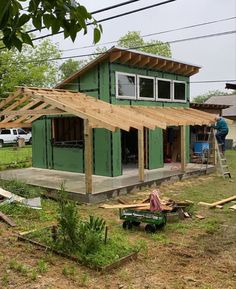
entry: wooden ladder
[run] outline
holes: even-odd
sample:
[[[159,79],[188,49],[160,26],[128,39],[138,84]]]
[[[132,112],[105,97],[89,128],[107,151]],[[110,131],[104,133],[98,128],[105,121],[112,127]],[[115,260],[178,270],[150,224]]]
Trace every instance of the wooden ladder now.
[[[231,174],[228,167],[227,160],[225,156],[222,152],[221,145],[219,145],[216,138],[215,133],[213,128],[211,128],[208,134],[208,139],[207,141],[209,145],[209,149],[204,153],[203,154],[203,159],[202,164],[206,164],[205,170],[207,175],[207,172],[208,166],[212,158],[214,159],[213,163],[217,163],[215,161],[219,162],[218,163],[220,172],[223,177],[229,176],[227,177],[231,178]]]
[[[231,178],[231,174],[229,170],[229,168],[227,162],[226,156],[222,153],[221,145],[222,146],[221,144],[220,146],[216,140],[216,150],[218,162],[220,170],[222,176],[224,177],[229,176],[227,177]]]

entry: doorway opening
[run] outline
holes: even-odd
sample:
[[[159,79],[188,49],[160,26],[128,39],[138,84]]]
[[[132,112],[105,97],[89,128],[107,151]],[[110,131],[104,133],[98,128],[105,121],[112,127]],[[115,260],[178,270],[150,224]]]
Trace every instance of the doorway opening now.
[[[122,157],[122,164],[123,170],[126,169],[138,168],[138,131],[135,129],[131,128],[129,132],[123,131],[122,129],[121,133],[121,137]]]
[[[164,153],[163,151],[164,157],[164,163],[173,163],[180,162],[181,160],[181,140],[180,127],[172,126],[174,127],[169,127],[165,130],[163,130],[163,143]]]

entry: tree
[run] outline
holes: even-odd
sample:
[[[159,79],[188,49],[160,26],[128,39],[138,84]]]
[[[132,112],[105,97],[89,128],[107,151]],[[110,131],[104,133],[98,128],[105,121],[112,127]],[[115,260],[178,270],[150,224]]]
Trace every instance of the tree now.
[[[77,61],[72,59],[69,59],[67,60],[61,64],[59,68],[61,73],[60,78],[60,80],[66,79],[67,78],[83,67],[88,62],[85,60],[81,60]]]
[[[193,98],[193,102],[198,103],[203,103],[207,101],[211,96],[217,96],[228,95],[231,93],[226,93],[219,90],[214,90],[212,91],[208,91],[208,92],[197,96]]]
[[[24,25],[27,23],[31,23],[35,29],[40,31],[45,27],[52,30],[52,34],[57,34],[62,29],[64,32],[64,38],[70,37],[74,41],[78,33],[82,30],[86,34],[88,25],[93,24],[94,34],[94,42],[97,43],[100,39],[102,28],[91,15],[83,5],[81,5],[74,0],[29,0],[27,3],[27,7],[22,7],[21,2],[26,2],[26,0],[0,0],[0,30],[3,34],[2,40],[5,46],[9,49],[16,47],[20,52],[24,43],[33,46],[32,39],[32,35],[28,32],[24,32]]]
[[[60,52],[57,46],[53,44],[50,40],[44,40],[39,45],[34,48],[24,45],[20,54],[16,49],[8,50],[0,50],[0,93],[1,97],[6,96],[6,92],[13,91],[16,86],[27,86],[48,87],[52,87],[57,83],[58,79],[58,64],[50,59],[60,57]]]
[[[139,31],[129,31],[127,34],[120,38],[118,42],[118,46],[119,46],[127,48],[133,48],[142,51],[153,54],[155,54],[166,57],[171,57],[171,49],[169,44],[168,43],[164,43],[160,41],[154,40],[147,41],[145,42],[141,36]],[[145,46],[143,47],[140,46]]]

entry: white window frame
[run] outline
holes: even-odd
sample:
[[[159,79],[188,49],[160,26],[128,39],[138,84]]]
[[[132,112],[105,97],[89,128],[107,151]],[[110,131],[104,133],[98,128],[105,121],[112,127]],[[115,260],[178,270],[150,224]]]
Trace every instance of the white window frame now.
[[[135,99],[136,101],[137,97],[137,79],[136,74],[127,73],[123,72],[119,72],[117,70],[115,74],[116,80],[116,98],[119,99],[129,99],[133,100]],[[135,88],[135,96],[119,96],[118,93],[118,76],[120,75],[133,76],[135,79],[135,84],[134,82]]]
[[[172,80],[163,78],[156,78],[156,101],[173,102],[173,85]],[[158,82],[159,80],[169,82],[170,84],[170,99],[162,98],[158,98]]]
[[[187,102],[186,91],[186,82],[184,81],[173,80],[173,102],[187,103],[185,102]],[[182,100],[175,99],[175,88],[174,87],[175,83],[183,83],[185,86],[185,98],[186,99]]]
[[[156,92],[155,85],[156,87],[155,81],[155,77],[148,76],[144,75],[137,75],[137,98],[138,100],[142,100],[155,101],[156,99]],[[152,99],[151,97],[140,97],[140,78],[148,79],[152,79],[153,81],[153,95]]]

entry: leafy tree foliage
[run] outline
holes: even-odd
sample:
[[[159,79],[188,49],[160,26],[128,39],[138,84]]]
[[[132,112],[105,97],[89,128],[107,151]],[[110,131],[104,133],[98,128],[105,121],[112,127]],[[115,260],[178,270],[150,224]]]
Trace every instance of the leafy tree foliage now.
[[[44,40],[39,45],[34,48],[24,45],[20,54],[16,49],[8,50],[0,50],[0,93],[1,97],[6,96],[6,92],[13,91],[16,86],[27,86],[48,87],[52,87],[57,83],[58,65],[55,61],[49,61],[51,58],[60,57],[60,53],[58,47],[49,40]]]
[[[95,20],[83,5],[81,5],[74,0],[28,0],[30,1],[22,0],[0,0],[0,30],[3,34],[2,40],[5,46],[9,49],[16,47],[21,52],[23,42],[24,43],[33,46],[32,39],[32,34],[25,32],[23,28],[26,23],[32,23],[33,27],[40,31],[45,27],[52,30],[52,34],[56,34],[63,28],[65,38],[70,37],[74,41],[79,31],[83,31],[85,35],[87,32],[87,25],[91,23],[94,29],[94,42],[97,43],[100,39],[102,29],[101,25],[97,24]],[[22,2],[26,4],[27,7],[23,7]]]
[[[61,72],[60,79],[62,80],[67,78],[76,72],[84,66],[87,62],[86,60],[82,60],[78,61],[72,59],[68,59],[60,65],[59,70],[60,68],[60,74]]]
[[[209,91],[206,93],[202,94],[195,97],[194,96],[193,102],[198,103],[203,103],[207,101],[211,96],[221,96],[230,94],[231,93],[226,93],[219,90],[211,90],[213,91]]]
[[[129,31],[127,34],[120,38],[118,42],[118,46],[129,48],[133,48],[142,51],[153,54],[155,54],[166,57],[171,57],[171,49],[169,44],[168,43],[164,43],[160,41],[154,40],[147,41],[145,42],[141,36],[139,31]],[[143,46],[145,47],[140,47]]]

